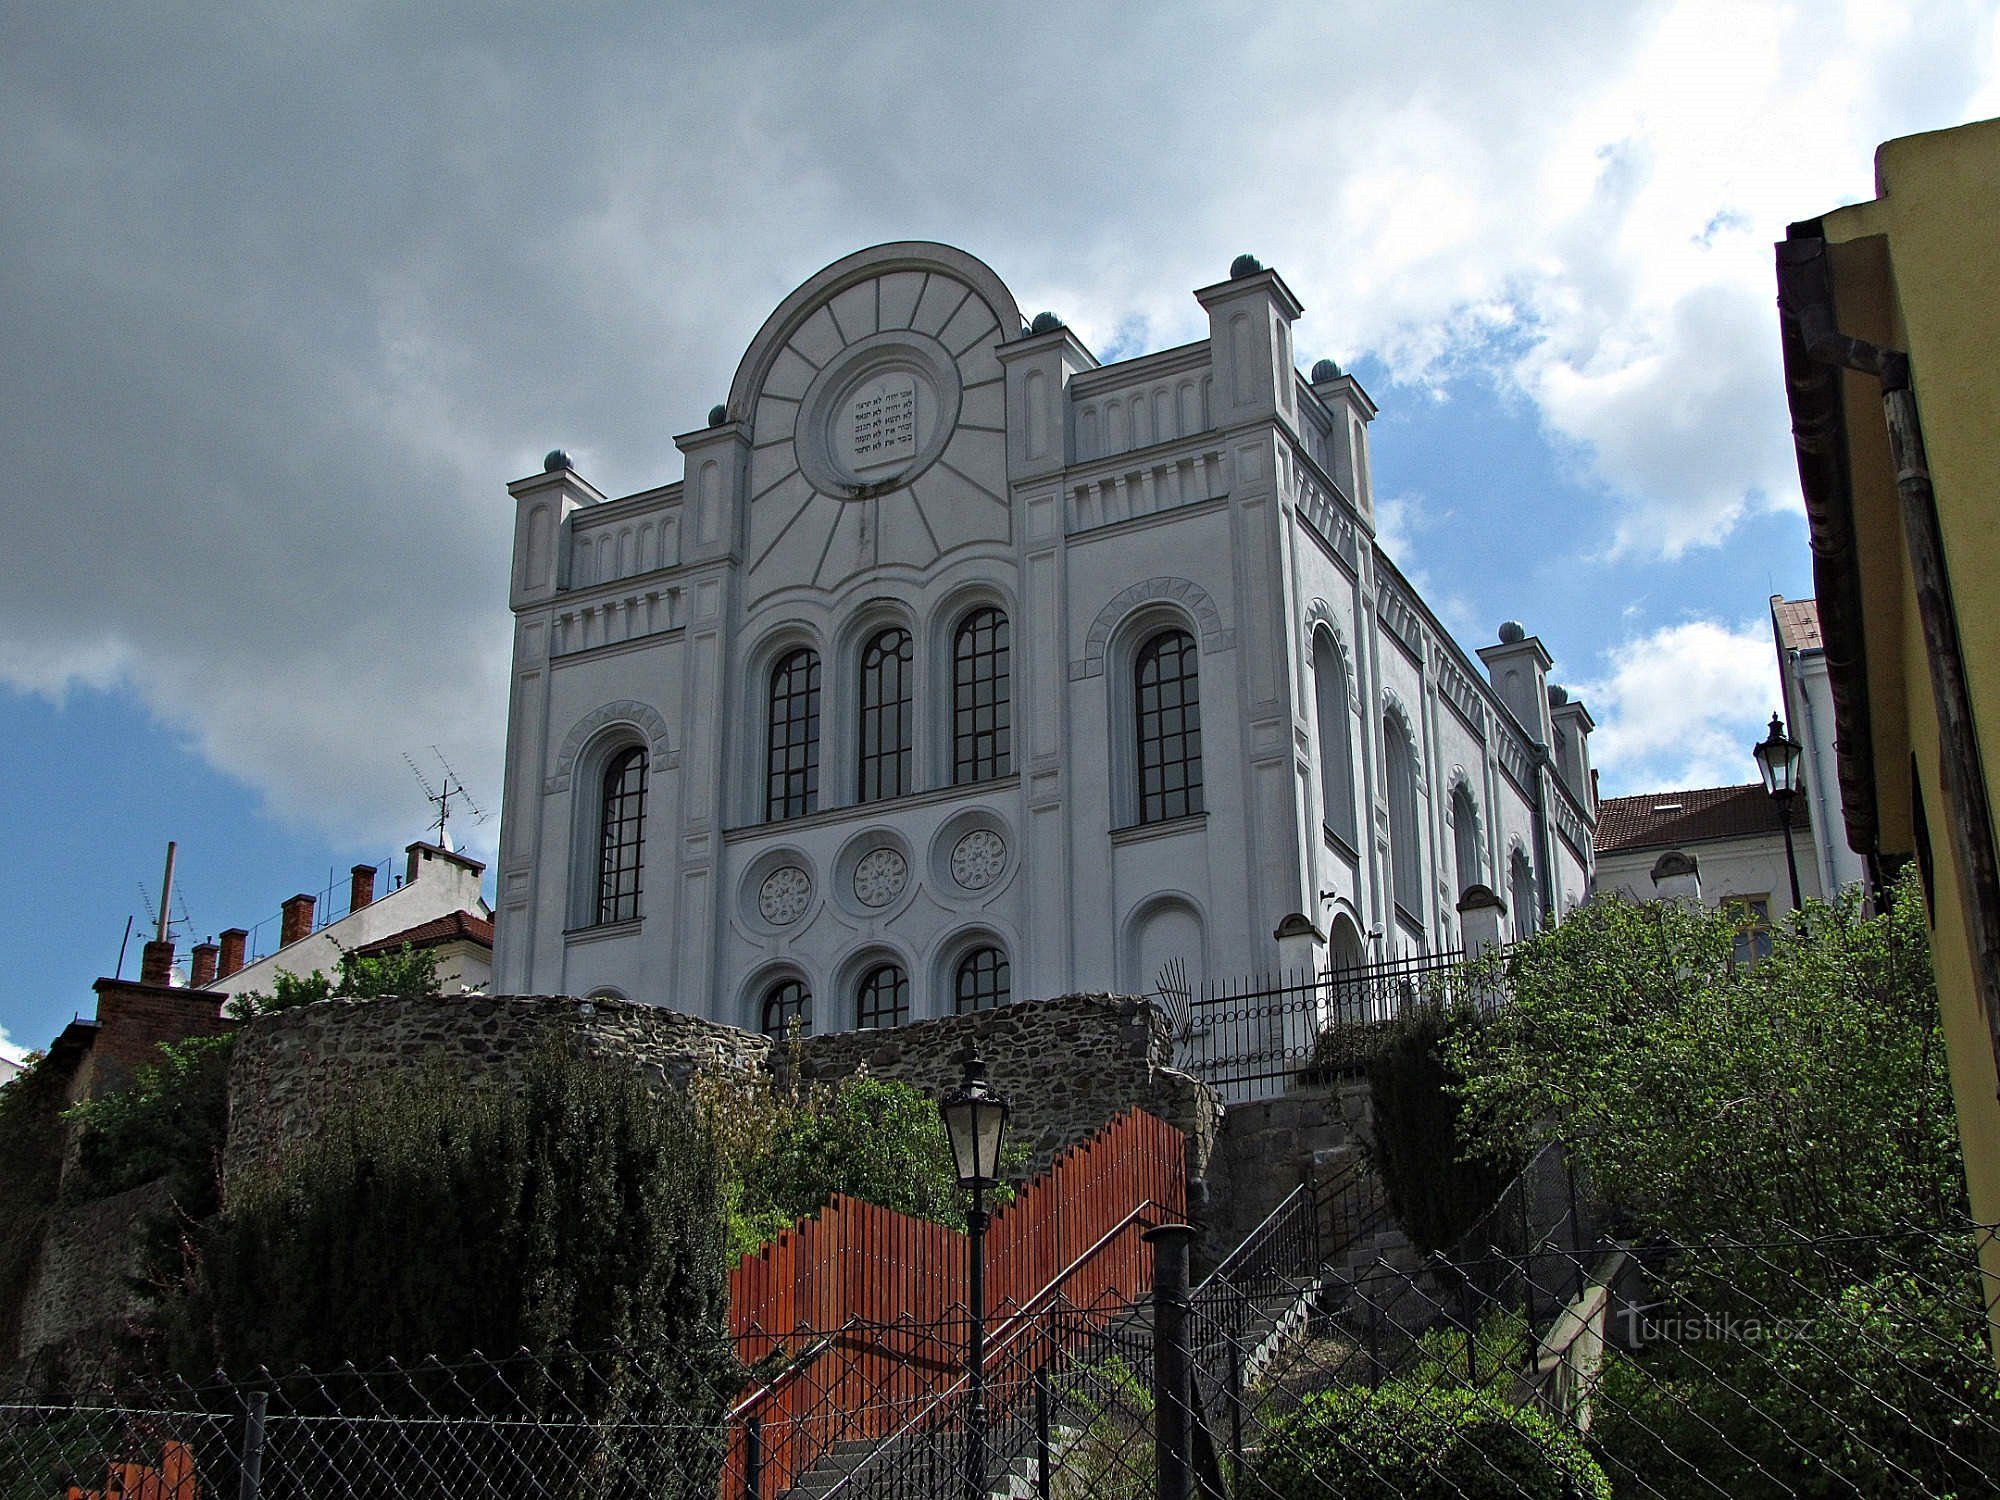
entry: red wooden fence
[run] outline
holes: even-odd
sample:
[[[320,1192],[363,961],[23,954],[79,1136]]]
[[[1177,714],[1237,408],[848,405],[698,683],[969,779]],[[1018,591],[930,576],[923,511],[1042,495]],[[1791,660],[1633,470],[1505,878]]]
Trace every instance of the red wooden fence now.
[[[739,1357],[748,1365],[783,1349],[796,1359],[782,1376],[744,1393],[731,1413],[729,1471],[741,1496],[750,1466],[745,1428],[758,1431],[758,1494],[780,1495],[839,1440],[885,1436],[915,1403],[946,1390],[963,1366],[968,1241],[959,1231],[837,1195],[827,1207],[740,1262],[730,1276],[730,1324]],[[1186,1218],[1185,1139],[1178,1130],[1134,1108],[1062,1154],[994,1217],[987,1235],[987,1316],[996,1348],[1008,1337],[1008,1318],[1031,1312],[1057,1294],[1077,1306],[1116,1305],[1136,1300],[1150,1285],[1151,1255],[1140,1239],[1147,1227]]]

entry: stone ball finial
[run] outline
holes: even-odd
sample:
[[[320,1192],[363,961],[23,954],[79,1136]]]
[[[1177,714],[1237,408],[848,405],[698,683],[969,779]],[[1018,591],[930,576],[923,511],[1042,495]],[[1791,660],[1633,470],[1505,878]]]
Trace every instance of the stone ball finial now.
[[[1052,311],[1045,310],[1035,315],[1031,322],[1029,330],[1031,335],[1039,335],[1055,331],[1065,326],[1061,318]]]
[[[1237,255],[1231,262],[1229,273],[1230,279],[1241,279],[1255,275],[1265,269],[1261,261],[1253,254],[1245,253]]]
[[[1547,690],[1548,698],[1551,705],[1560,706],[1566,704],[1569,700],[1568,690],[1562,684],[1550,684]]]
[[[547,453],[544,460],[544,471],[550,473],[573,470],[573,464],[565,450],[556,447]]]
[[[1517,644],[1526,638],[1526,629],[1519,621],[1509,620],[1501,624],[1498,631],[1498,639],[1503,644]]]
[[[1342,371],[1338,364],[1330,358],[1322,358],[1313,365],[1311,371],[1311,383],[1318,384],[1340,378]]]
[[[708,424],[711,428],[722,425],[727,419],[727,410],[725,405],[719,403],[711,408],[708,414]]]

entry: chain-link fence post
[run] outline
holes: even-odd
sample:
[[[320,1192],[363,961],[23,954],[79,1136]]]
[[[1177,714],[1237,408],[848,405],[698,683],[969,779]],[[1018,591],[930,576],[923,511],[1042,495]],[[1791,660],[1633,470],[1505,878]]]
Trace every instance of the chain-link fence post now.
[[[1050,1500],[1052,1457],[1050,1376],[1047,1358],[1034,1371],[1034,1384],[1036,1449],[1036,1493],[1039,1500]]]
[[[746,1420],[744,1430],[744,1500],[760,1500],[762,1486],[761,1481],[762,1459],[762,1421],[760,1415],[752,1414]]]
[[[261,1475],[265,1445],[268,1393],[262,1390],[253,1390],[247,1394],[240,1460],[238,1500],[258,1500],[261,1493]]]
[[[1153,1390],[1158,1500],[1189,1500],[1192,1492],[1192,1451],[1190,1439],[1190,1360],[1186,1321],[1189,1307],[1189,1248],[1196,1231],[1187,1224],[1165,1224],[1147,1231],[1143,1238],[1154,1248],[1153,1318]]]

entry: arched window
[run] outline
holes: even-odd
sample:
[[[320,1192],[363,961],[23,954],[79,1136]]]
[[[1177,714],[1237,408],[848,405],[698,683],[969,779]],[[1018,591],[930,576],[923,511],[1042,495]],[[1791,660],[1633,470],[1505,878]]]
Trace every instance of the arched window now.
[[[1532,863],[1524,850],[1516,849],[1510,859],[1510,899],[1513,910],[1514,928],[1517,939],[1529,937],[1538,930],[1540,923],[1540,905]]]
[[[860,662],[859,737],[857,801],[866,802],[899,796],[911,789],[911,702],[910,673],[912,642],[909,631],[896,626],[879,632],[863,645]]]
[[[1394,904],[1407,920],[1423,925],[1422,865],[1415,756],[1409,730],[1400,715],[1392,711],[1383,717],[1384,767],[1390,826],[1391,886]]]
[[[767,989],[762,1003],[760,1023],[764,1036],[782,1040],[791,1035],[795,1025],[800,1034],[810,1033],[810,994],[803,982],[796,979],[785,979]]]
[[[1135,720],[1137,758],[1138,820],[1141,824],[1158,822],[1200,812],[1203,808],[1197,648],[1192,635],[1178,629],[1160,632],[1143,643],[1134,662]]]
[[[1454,788],[1451,799],[1455,863],[1455,890],[1460,897],[1471,885],[1484,883],[1479,858],[1479,836],[1478,813],[1470,787],[1461,782]]]
[[[1010,632],[1007,617],[996,608],[981,608],[967,615],[955,632],[953,650],[953,784],[970,783],[1007,775],[1011,771]]]
[[[1345,661],[1330,631],[1320,630],[1314,636],[1313,665],[1324,825],[1351,848],[1357,845],[1352,746],[1349,706],[1350,686]]]
[[[909,986],[906,974],[899,965],[883,964],[870,969],[862,978],[858,987],[856,1003],[856,1024],[863,1028],[887,1028],[903,1025],[909,1018]]]
[[[639,914],[648,755],[642,747],[632,747],[616,754],[605,767],[599,811],[597,894],[594,920],[599,925],[635,919]]]
[[[965,955],[956,966],[954,984],[956,1014],[962,1015],[1006,1005],[1010,998],[1010,964],[998,947],[979,947]]]
[[[808,649],[792,651],[777,662],[770,681],[765,814],[769,821],[807,815],[817,808],[821,669],[818,654]]]

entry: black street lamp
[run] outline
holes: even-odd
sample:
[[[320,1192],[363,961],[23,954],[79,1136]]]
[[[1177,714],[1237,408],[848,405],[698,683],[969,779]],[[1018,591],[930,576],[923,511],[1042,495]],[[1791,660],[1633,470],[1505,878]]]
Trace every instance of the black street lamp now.
[[[1798,790],[1802,763],[1802,746],[1787,736],[1780,717],[1773,713],[1767,738],[1753,748],[1765,788],[1775,801],[1783,830],[1793,910],[1799,909],[1802,903],[1791,828],[1791,804]]]
[[[960,1186],[970,1190],[973,1199],[966,1218],[969,1235],[968,1299],[971,1324],[967,1355],[968,1406],[966,1456],[966,1494],[969,1500],[984,1500],[986,1493],[986,1443],[984,1397],[984,1236],[991,1218],[985,1206],[985,1190],[998,1185],[1002,1144],[1010,1112],[1009,1099],[990,1087],[975,1038],[969,1038],[962,1059],[963,1075],[960,1087],[939,1102]]]

